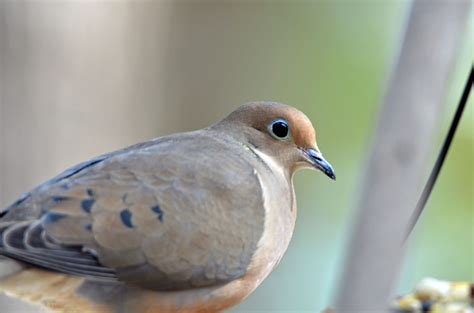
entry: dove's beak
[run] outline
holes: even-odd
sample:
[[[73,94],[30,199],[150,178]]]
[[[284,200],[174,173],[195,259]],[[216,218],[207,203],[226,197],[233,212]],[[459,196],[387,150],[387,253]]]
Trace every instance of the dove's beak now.
[[[305,149],[305,154],[308,160],[311,164],[314,167],[322,172],[329,177],[334,180],[336,180],[336,176],[334,170],[329,162],[325,160],[321,153],[315,149]]]

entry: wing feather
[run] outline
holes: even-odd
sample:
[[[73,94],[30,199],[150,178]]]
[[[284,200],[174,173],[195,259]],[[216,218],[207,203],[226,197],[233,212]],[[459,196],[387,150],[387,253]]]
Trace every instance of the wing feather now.
[[[42,233],[41,224],[37,222],[26,221],[18,223],[2,228],[2,238],[0,246],[0,253],[8,257],[22,261],[26,263],[68,274],[87,276],[116,281],[116,275],[114,270],[101,266],[93,256],[85,252],[82,252],[80,247],[78,248],[65,247],[50,249],[41,244],[41,236],[37,236],[32,240],[33,234],[38,234]],[[30,245],[33,240],[35,245]]]
[[[236,142],[226,142],[203,131],[192,134],[183,134],[146,143],[80,164],[38,187],[8,208],[0,222],[0,254],[28,264],[63,273],[101,280],[114,281],[119,280],[157,290],[175,290],[221,284],[245,275],[263,232],[265,212],[260,184],[255,169],[262,163]]]

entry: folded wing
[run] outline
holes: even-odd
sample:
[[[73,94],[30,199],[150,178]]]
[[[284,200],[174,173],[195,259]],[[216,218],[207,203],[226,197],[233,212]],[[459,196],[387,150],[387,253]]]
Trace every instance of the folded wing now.
[[[9,208],[8,214],[0,220],[0,254],[44,269],[106,281],[122,281],[157,290],[171,290],[220,284],[242,276],[246,273],[264,227],[264,209],[259,180],[254,167],[254,157],[245,150],[207,137],[197,143],[195,133],[191,139],[181,135],[178,146],[173,139],[151,145],[145,145],[103,158],[79,169],[70,170],[35,190],[15,206]],[[36,211],[34,218],[23,212]],[[27,216],[23,220],[15,217]]]

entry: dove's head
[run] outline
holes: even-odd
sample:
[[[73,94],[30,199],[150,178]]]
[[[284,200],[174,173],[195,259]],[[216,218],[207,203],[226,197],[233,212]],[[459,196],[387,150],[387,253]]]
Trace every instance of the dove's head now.
[[[317,145],[314,127],[306,115],[300,111],[290,106],[278,103],[270,102],[253,102],[242,106],[233,112],[219,124],[223,126],[223,130],[228,132],[255,151],[259,156],[270,160],[277,163],[277,165],[287,170],[291,176],[297,169],[307,168],[318,169],[331,178],[335,180],[335,173],[331,165],[323,157]]]

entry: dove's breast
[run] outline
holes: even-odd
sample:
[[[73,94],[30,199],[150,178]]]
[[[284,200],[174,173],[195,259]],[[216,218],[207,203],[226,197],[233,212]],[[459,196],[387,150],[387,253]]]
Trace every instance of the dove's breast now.
[[[263,197],[265,213],[265,222],[263,232],[258,244],[258,248],[253,257],[251,267],[256,274],[256,280],[257,286],[274,268],[280,261],[287,249],[293,233],[296,217],[296,200],[291,178],[286,177],[284,172],[282,172],[280,167],[275,164],[272,158],[258,151],[255,151],[257,155],[266,166],[260,170],[258,175]]]

